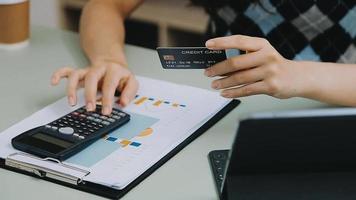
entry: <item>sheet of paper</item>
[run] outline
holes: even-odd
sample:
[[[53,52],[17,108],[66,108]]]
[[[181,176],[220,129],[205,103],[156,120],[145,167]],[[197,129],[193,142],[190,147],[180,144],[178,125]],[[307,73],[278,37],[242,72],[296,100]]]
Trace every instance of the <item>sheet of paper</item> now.
[[[68,159],[63,163],[84,169],[92,172],[83,180],[97,183],[118,189],[122,189],[173,149],[188,137],[222,108],[231,101],[220,97],[218,93],[202,89],[155,80],[142,77],[138,77],[140,84],[140,88],[134,101],[123,110],[131,114],[131,118],[130,122],[99,140],[81,152]],[[11,138],[24,131],[35,126],[47,123],[75,109],[67,106],[67,100],[64,98],[36,113],[0,134],[0,156],[4,158],[11,153],[17,152],[10,145]],[[84,102],[83,97],[83,93],[79,92],[80,103],[77,107],[82,106]]]

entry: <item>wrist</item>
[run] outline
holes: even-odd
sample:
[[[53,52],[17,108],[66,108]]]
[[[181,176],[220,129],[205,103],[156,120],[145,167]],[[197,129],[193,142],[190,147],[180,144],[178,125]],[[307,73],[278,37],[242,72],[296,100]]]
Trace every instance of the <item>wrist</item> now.
[[[116,65],[118,66],[127,68],[128,66],[127,62],[125,58],[121,59],[106,57],[98,57],[98,58],[91,60],[91,65],[94,66],[109,66]]]
[[[317,90],[317,84],[318,76],[312,65],[307,61],[297,61],[291,60],[290,63],[291,69],[292,67],[294,72],[293,74],[295,75],[294,80],[296,80],[294,84],[295,84],[295,92],[296,90],[295,96],[298,97],[310,98],[314,95]]]

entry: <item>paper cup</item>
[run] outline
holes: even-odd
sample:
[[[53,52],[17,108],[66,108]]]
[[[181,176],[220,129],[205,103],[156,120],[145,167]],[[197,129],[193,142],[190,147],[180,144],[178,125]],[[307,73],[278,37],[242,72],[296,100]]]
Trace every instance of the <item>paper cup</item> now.
[[[29,13],[29,0],[0,0],[0,49],[16,49],[21,48],[29,44],[30,31],[29,22],[30,18]]]

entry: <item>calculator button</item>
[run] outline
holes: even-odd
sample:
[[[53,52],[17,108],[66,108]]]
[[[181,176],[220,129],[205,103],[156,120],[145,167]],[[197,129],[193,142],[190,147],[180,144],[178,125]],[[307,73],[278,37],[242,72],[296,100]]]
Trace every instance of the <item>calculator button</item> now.
[[[110,125],[110,122],[106,121],[102,121],[101,123],[107,126],[108,125]]]
[[[99,123],[103,121],[100,119],[95,119],[94,121]]]
[[[80,114],[80,117],[84,117],[82,118],[88,117],[86,115],[82,114]]]
[[[96,130],[90,129],[89,128],[89,132],[94,133],[95,131]]]
[[[51,126],[49,125],[45,125],[45,128],[51,128]]]
[[[112,123],[114,123],[116,120],[112,118],[109,118],[106,120]]]
[[[104,120],[108,119],[108,117],[104,116],[99,117]]]
[[[77,138],[81,139],[85,139],[85,137],[84,136],[80,136]]]
[[[92,116],[98,118],[96,117],[100,117],[100,115],[99,114],[93,113]]]
[[[77,116],[81,113],[76,112],[71,113],[76,116]]]
[[[79,134],[75,133],[74,132],[73,136],[78,137],[79,137]]]
[[[74,129],[70,127],[63,127],[59,129],[59,132],[63,134],[70,135],[74,133]]]
[[[114,115],[111,117],[117,120],[120,120],[122,118],[120,116]]]
[[[55,126],[50,127],[54,130],[57,130],[59,128]]]
[[[121,112],[117,114],[120,115],[118,116],[124,117],[127,115]]]
[[[88,116],[87,119],[90,120],[94,120],[95,118],[91,116]]]

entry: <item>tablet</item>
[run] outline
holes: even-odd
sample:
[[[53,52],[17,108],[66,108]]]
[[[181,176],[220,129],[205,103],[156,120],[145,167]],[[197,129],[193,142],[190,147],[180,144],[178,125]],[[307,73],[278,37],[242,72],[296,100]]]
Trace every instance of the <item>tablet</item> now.
[[[356,170],[356,109],[352,108],[336,108],[331,109],[322,109],[302,111],[296,111],[254,114],[240,122],[238,131],[231,154],[228,173],[240,173],[244,174],[269,173],[298,172],[312,172],[331,171]]]

